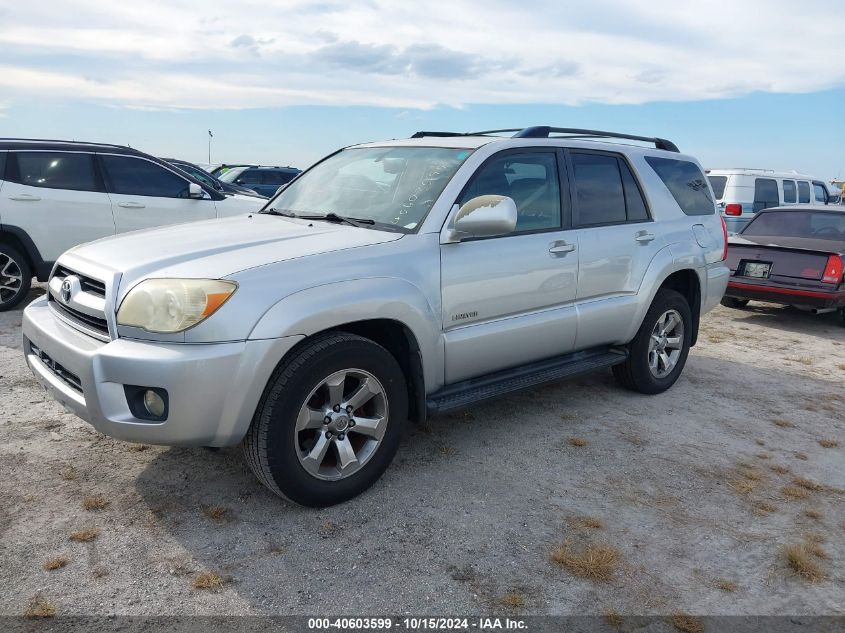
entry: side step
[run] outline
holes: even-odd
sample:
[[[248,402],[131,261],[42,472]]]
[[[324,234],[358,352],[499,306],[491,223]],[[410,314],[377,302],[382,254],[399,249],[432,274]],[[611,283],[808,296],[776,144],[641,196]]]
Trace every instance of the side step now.
[[[452,412],[471,405],[505,396],[541,385],[608,368],[625,361],[628,355],[627,348],[601,348],[573,353],[548,359],[470,379],[446,386],[426,398],[427,411],[429,415]]]

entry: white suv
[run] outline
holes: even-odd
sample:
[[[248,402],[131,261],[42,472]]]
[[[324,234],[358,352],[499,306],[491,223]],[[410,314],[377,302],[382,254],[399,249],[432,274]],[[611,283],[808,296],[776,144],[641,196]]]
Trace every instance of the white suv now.
[[[163,225],[242,214],[259,210],[267,200],[238,195],[226,196],[161,160],[127,147],[76,142],[0,139],[0,311],[11,309],[27,296],[33,276],[45,282],[58,255],[74,246],[118,233]]]

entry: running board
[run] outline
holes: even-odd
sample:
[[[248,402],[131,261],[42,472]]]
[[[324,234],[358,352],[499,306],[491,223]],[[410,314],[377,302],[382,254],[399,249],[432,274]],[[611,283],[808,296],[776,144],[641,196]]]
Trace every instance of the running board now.
[[[470,379],[446,386],[426,398],[427,413],[431,415],[451,412],[471,405],[505,396],[541,385],[608,368],[625,361],[629,355],[626,348],[601,348],[578,352],[548,359]]]

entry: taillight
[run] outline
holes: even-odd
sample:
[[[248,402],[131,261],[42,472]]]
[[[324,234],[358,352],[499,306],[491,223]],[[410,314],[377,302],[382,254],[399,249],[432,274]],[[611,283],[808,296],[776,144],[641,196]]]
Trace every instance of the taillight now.
[[[740,216],[742,213],[742,204],[727,204],[724,211],[725,215],[736,216]]]
[[[728,232],[726,224],[724,218],[720,216],[722,230],[724,243],[723,248],[723,252],[722,256],[721,261],[726,261],[728,254]]]
[[[837,255],[830,255],[826,264],[822,278],[822,282],[839,284],[843,279],[843,260],[841,256]]]

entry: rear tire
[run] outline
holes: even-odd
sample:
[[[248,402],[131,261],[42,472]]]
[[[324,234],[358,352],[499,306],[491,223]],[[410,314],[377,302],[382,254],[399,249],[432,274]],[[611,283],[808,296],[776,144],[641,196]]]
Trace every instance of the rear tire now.
[[[721,305],[730,308],[737,309],[741,309],[747,306],[750,300],[745,299],[741,299],[730,297],[724,296],[721,301]]]
[[[385,348],[366,338],[341,332],[330,332],[305,342],[288,360],[278,367],[269,381],[243,443],[244,458],[259,480],[278,495],[304,506],[324,507],[340,503],[358,495],[373,485],[388,467],[396,453],[408,414],[407,390],[403,373],[395,358]]]
[[[692,329],[691,311],[685,298],[678,292],[668,289],[659,289],[636,336],[628,345],[629,355],[625,362],[613,367],[613,373],[620,384],[625,388],[645,394],[655,394],[663,392],[673,385],[683,370],[690,348]]]
[[[26,298],[31,288],[32,272],[28,260],[17,249],[6,243],[0,242],[0,313],[14,308]]]

